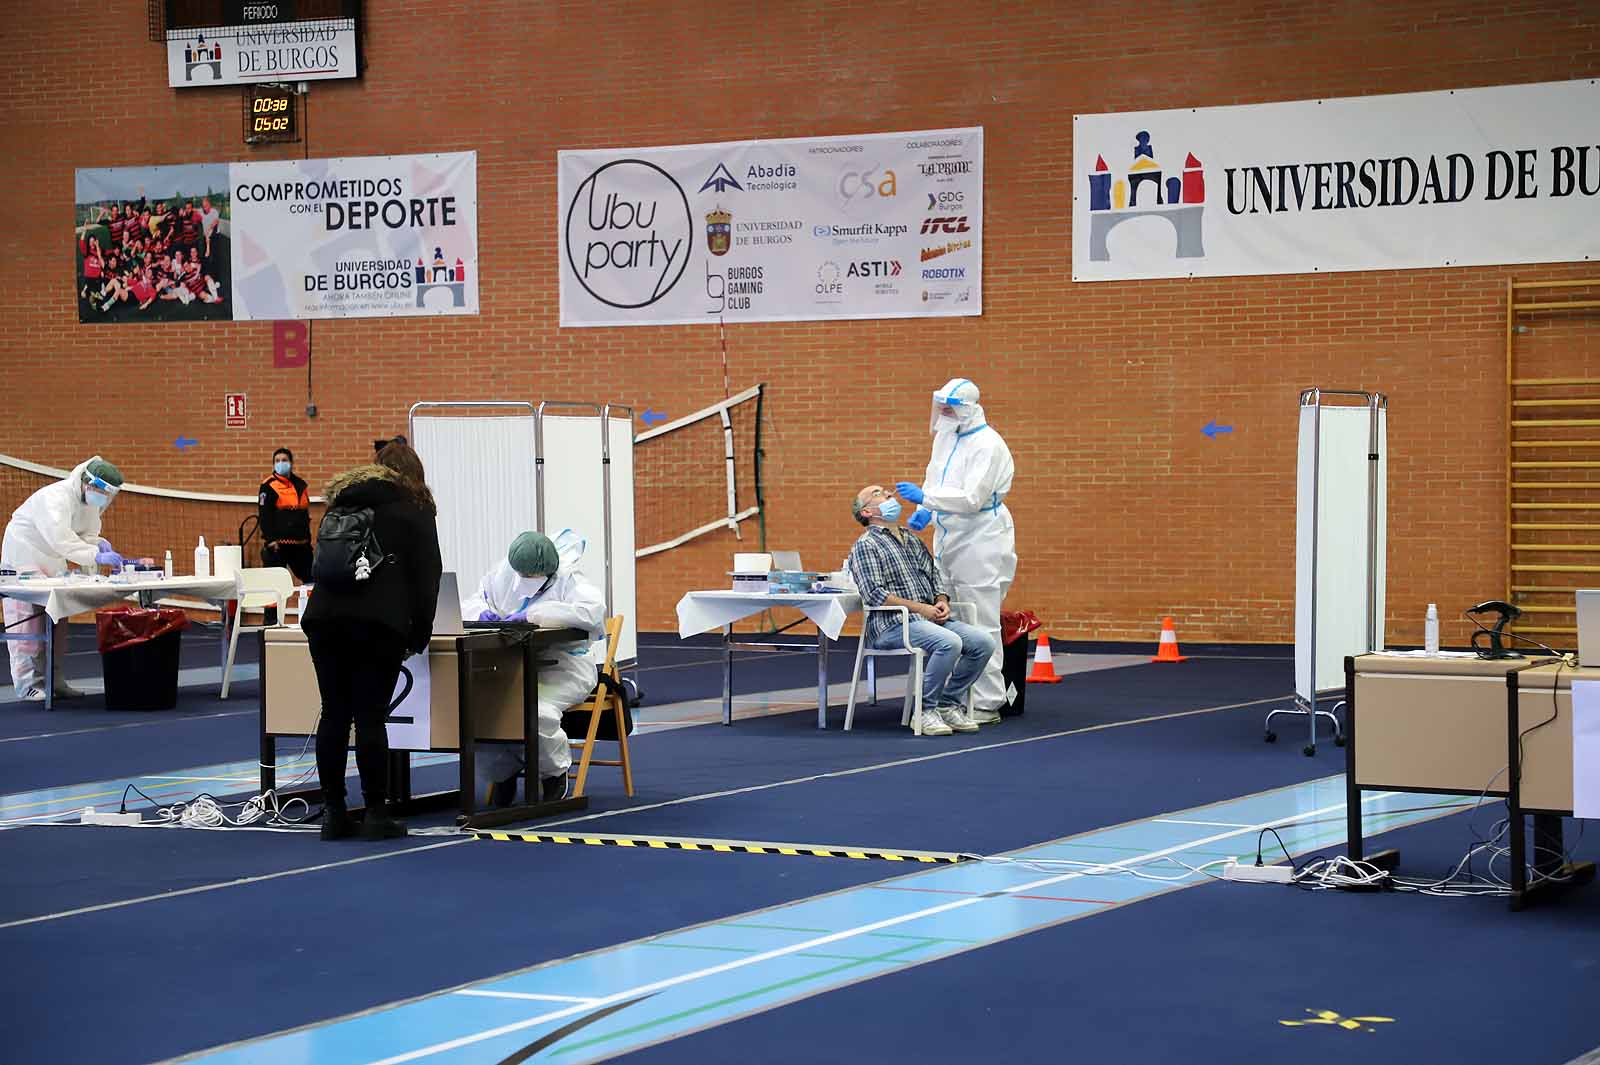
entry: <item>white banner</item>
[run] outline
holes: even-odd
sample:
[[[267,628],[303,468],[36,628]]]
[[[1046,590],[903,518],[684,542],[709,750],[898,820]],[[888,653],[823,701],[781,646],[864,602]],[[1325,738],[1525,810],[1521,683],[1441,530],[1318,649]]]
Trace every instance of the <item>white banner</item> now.
[[[230,164],[233,317],[237,320],[473,314],[479,313],[476,211],[476,152],[299,160]]]
[[[167,37],[169,86],[177,88],[269,82],[291,82],[358,77],[355,24],[351,19],[334,19],[251,26],[230,26],[196,30],[169,30]]]
[[[746,322],[981,315],[983,148],[981,127],[918,132],[558,153],[558,217],[561,326],[694,324],[719,320]]]
[[[1260,105],[1076,116],[1074,128],[1072,257],[1074,281],[1323,272],[1573,261],[1600,258],[1600,227],[1594,223],[1600,194],[1600,87],[1592,80]]]

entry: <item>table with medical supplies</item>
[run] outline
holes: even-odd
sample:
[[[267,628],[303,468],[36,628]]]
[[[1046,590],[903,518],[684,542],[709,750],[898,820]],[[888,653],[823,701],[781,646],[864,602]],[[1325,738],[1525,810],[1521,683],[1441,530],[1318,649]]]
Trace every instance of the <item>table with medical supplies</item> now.
[[[46,710],[53,709],[55,680],[54,624],[75,615],[90,612],[123,600],[137,598],[141,606],[148,607],[169,596],[182,595],[213,604],[223,619],[222,655],[225,662],[228,643],[226,602],[237,598],[236,581],[232,575],[221,577],[168,577],[141,571],[124,579],[80,576],[9,578],[0,582],[0,597],[9,597],[41,607],[48,620],[45,634],[0,632],[0,642],[44,640],[46,661]]]
[[[538,668],[552,663],[541,655],[551,646],[588,638],[584,632],[563,628],[541,629],[523,624],[470,630],[462,635],[432,635],[427,655],[407,658],[406,665],[426,687],[427,722],[418,735],[397,745],[393,726],[404,719],[391,715],[390,796],[402,814],[459,806],[458,824],[484,828],[588,808],[587,796],[476,810],[474,741],[522,742],[527,766],[537,767]],[[260,732],[261,790],[276,787],[277,738],[313,740],[322,704],[306,634],[298,628],[286,626],[261,631]],[[410,752],[459,752],[459,790],[416,796],[411,795]],[[537,773],[532,774],[532,794],[538,792]]]
[[[721,628],[723,656],[722,724],[732,725],[732,680],[734,651],[787,652],[815,650],[817,657],[817,687],[818,729],[825,729],[828,700],[828,641],[839,639],[846,617],[863,609],[860,597],[853,589],[814,593],[777,594],[758,591],[709,590],[687,592],[677,604],[680,639]],[[769,634],[740,634],[736,640],[732,623],[779,607],[799,610],[803,617]],[[778,636],[807,620],[816,626],[816,641],[777,640]]]

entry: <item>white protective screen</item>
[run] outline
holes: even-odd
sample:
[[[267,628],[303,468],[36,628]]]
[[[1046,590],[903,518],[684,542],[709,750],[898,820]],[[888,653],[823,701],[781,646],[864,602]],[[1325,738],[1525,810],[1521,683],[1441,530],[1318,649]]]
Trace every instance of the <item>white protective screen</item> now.
[[[1386,570],[1386,412],[1379,409],[1376,500],[1375,602],[1368,604],[1368,458],[1370,419],[1368,407],[1320,407],[1320,448],[1315,496],[1312,480],[1317,407],[1300,406],[1297,479],[1295,655],[1296,693],[1309,703],[1313,697],[1312,624],[1313,520],[1316,524],[1316,560],[1315,687],[1320,693],[1344,688],[1344,657],[1382,648]],[[1369,608],[1376,612],[1375,647],[1368,647],[1367,622]]]
[[[437,524],[444,570],[456,572],[460,594],[470,599],[487,571],[502,558],[515,535],[536,527],[535,420],[531,413],[526,416],[432,416],[420,412],[412,421],[412,442],[426,468],[427,480],[438,505]]]
[[[619,640],[617,660],[629,663],[637,658],[636,550],[634,507],[633,430],[632,420],[612,417],[608,428],[610,435],[612,525],[611,539],[613,596],[612,611],[623,616],[625,624]]]

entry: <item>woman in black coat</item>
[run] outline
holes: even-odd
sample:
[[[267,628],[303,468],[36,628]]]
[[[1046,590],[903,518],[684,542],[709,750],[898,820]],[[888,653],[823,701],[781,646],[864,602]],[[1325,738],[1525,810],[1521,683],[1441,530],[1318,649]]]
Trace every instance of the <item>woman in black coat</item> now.
[[[394,441],[377,454],[377,463],[349,470],[329,483],[327,498],[329,513],[370,508],[372,532],[384,558],[365,580],[318,579],[303,618],[323,702],[317,736],[317,769],[324,797],[322,839],[341,839],[356,833],[346,810],[347,741],[352,720],[356,730],[356,761],[367,813],[360,832],[368,840],[405,836],[405,826],[388,814],[388,749],[385,721],[404,657],[412,653],[427,653],[442,569],[435,519],[436,509],[419,457],[408,445]]]

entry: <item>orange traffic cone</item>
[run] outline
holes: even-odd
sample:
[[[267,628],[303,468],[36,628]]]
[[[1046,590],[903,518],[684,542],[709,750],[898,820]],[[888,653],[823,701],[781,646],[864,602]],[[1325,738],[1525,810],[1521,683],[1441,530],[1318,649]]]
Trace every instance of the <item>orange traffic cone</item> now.
[[[1167,615],[1163,620],[1160,636],[1157,656],[1151,659],[1152,662],[1181,662],[1187,659],[1179,653],[1178,643],[1173,623],[1173,619]]]
[[[1038,640],[1032,669],[1026,680],[1030,683],[1058,683],[1062,679],[1054,671],[1051,649],[1047,636],[1041,631]]]

